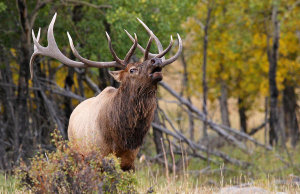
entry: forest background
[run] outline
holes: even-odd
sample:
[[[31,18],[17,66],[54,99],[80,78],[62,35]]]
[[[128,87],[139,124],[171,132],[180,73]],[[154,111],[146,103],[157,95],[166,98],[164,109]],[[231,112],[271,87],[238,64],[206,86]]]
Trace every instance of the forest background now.
[[[0,0],[0,165],[0,169],[7,172],[17,166],[20,160],[32,157],[38,149],[47,150],[54,150],[50,134],[57,128],[65,139],[69,116],[78,103],[99,93],[107,86],[118,87],[118,83],[113,80],[108,73],[109,69],[98,69],[94,68],[82,69],[70,68],[51,58],[38,57],[34,66],[34,79],[30,81],[29,61],[33,51],[31,29],[36,33],[41,26],[40,45],[47,45],[47,28],[55,12],[58,14],[54,30],[55,38],[59,48],[70,58],[75,59],[69,47],[66,32],[69,31],[81,55],[89,59],[99,61],[112,61],[104,31],[110,34],[115,49],[120,57],[124,56],[131,45],[130,40],[123,29],[132,34],[137,33],[139,43],[144,47],[149,37],[136,18],[143,20],[160,39],[164,47],[168,44],[169,36],[179,33],[183,39],[184,46],[181,58],[164,70],[164,79],[159,86],[158,107],[150,132],[140,153],[139,157],[174,170],[172,164],[166,165],[162,153],[166,152],[171,162],[172,152],[180,156],[184,152],[189,162],[187,166],[191,171],[200,170],[196,163],[202,163],[201,167],[213,165],[219,169],[221,164],[236,166],[250,173],[249,166],[264,168],[255,162],[264,157],[264,165],[274,162],[269,158],[273,158],[279,164],[263,171],[267,175],[274,170],[282,177],[299,174],[299,136],[300,55],[300,1],[296,0],[198,0],[155,0],[151,1],[141,0],[88,0],[84,1],[74,0]],[[184,159],[176,156],[176,171],[182,170]],[[142,53],[136,52],[132,60],[141,60]],[[155,53],[157,49],[153,46],[150,51]],[[176,46],[171,53],[176,51]]]

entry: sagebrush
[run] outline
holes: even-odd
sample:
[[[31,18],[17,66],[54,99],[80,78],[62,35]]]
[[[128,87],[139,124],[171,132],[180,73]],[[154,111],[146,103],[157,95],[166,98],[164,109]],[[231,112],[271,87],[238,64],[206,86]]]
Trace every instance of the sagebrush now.
[[[110,155],[101,160],[100,153],[96,151],[88,157],[85,157],[70,148],[71,147],[68,142],[63,140],[57,131],[51,135],[53,135],[53,142],[56,148],[56,152],[41,152],[31,159],[29,163],[21,162],[20,166],[16,171],[19,187],[25,188],[37,193],[89,193],[93,192],[102,193],[136,193],[136,185],[137,183],[136,178],[133,172],[125,172],[120,169],[120,160],[113,155]]]

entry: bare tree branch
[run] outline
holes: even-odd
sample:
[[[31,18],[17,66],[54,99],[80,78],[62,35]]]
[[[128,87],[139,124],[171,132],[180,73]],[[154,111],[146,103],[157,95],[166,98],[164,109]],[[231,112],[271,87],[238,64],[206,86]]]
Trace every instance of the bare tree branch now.
[[[210,120],[207,120],[207,122],[211,128],[226,139],[238,146],[241,149],[247,152],[249,152],[248,151],[247,147],[233,136],[229,134],[225,131],[219,126]],[[201,112],[193,105],[188,102],[188,100],[182,97],[169,86],[165,83],[164,82],[160,82],[161,87],[162,86],[168,91],[182,103],[188,107],[191,111],[196,113],[203,122],[205,119],[205,117],[202,112]]]
[[[41,2],[40,0],[37,0],[36,6],[35,7],[31,13],[29,19],[30,17],[30,26],[32,29],[36,18],[38,14],[38,11],[44,7],[49,3],[53,1],[54,0],[45,0]]]
[[[50,116],[51,116],[52,120],[57,124],[58,131],[59,130],[63,137],[64,138],[66,139],[67,135],[64,130],[64,126],[60,120],[60,118],[59,118],[52,102],[53,101],[50,101],[42,88],[42,87],[36,77],[34,77],[34,81],[36,82],[37,86],[41,88],[40,91],[41,94],[47,108]]]
[[[43,80],[45,82],[51,83],[54,87],[55,88],[50,87],[46,84],[42,82],[39,83],[42,84],[44,88],[56,94],[61,95],[67,97],[73,98],[78,100],[81,101],[85,100],[87,98],[85,98],[74,93],[70,91],[68,91],[60,87],[54,82],[50,80],[41,78],[39,76],[38,80]]]
[[[239,131],[230,127],[214,123],[213,121],[209,120],[207,120],[208,123],[211,128],[219,134],[226,138],[228,140],[232,140],[234,144],[240,145],[240,142],[233,136],[232,136],[225,131],[222,129],[224,129],[252,142],[259,146],[263,147],[269,150],[273,149],[269,146],[265,146],[265,145],[260,143],[250,136],[249,135]],[[173,90],[170,86],[163,82],[160,82],[160,85],[163,87],[175,97],[191,111],[197,114],[198,118],[202,120],[204,120],[204,118],[203,113],[199,111],[196,107],[188,102],[185,98],[180,96],[177,92]]]
[[[263,122],[263,123],[256,127],[251,129],[251,132],[250,130],[249,135],[253,135],[257,132],[265,127],[266,123],[267,122]]]
[[[88,86],[96,93],[97,96],[101,91],[97,85],[86,75],[83,77],[83,79]]]
[[[177,139],[186,142],[192,149],[197,150],[197,149],[204,152],[207,152],[212,155],[222,158],[223,160],[239,166],[243,166],[246,167],[250,165],[250,163],[245,162],[232,158],[224,153],[216,151],[208,150],[205,146],[196,144],[187,138],[181,133],[176,134],[169,130],[157,124],[152,122],[152,126],[165,133],[172,136]],[[211,159],[206,159],[209,160]]]

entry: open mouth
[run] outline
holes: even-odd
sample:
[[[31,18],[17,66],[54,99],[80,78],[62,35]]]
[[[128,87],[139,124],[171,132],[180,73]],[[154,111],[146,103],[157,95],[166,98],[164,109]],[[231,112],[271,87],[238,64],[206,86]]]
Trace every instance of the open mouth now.
[[[154,75],[153,74],[158,72],[159,74],[162,70],[162,68],[160,67],[156,67],[151,71],[150,76]]]
[[[154,82],[157,83],[157,82],[162,80],[162,76],[163,77],[161,72],[162,70],[162,68],[160,67],[154,67],[156,68],[152,69],[151,73],[149,75]]]

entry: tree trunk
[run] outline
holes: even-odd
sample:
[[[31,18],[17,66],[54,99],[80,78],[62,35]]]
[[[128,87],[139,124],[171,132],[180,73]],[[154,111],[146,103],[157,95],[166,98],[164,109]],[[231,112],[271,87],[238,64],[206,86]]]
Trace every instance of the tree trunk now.
[[[34,90],[36,108],[31,108],[34,110],[31,114],[31,118],[36,125],[32,129],[37,132],[37,134],[35,138],[39,138],[38,139],[37,143],[48,143],[49,141],[49,134],[52,130],[54,126],[52,125],[51,124],[47,110],[46,106],[45,108],[45,103],[40,90],[36,90],[35,92]],[[42,71],[41,67],[41,63],[39,61],[39,57],[38,57],[34,60],[36,61],[34,71],[34,77],[38,78],[42,78],[46,79],[46,74]],[[40,82],[39,81],[38,79],[34,79],[33,84],[33,86],[39,88],[40,84],[36,82]]]
[[[207,89],[208,91],[206,77],[207,60],[207,56],[208,40],[208,32],[210,21],[211,14],[212,8],[208,2],[207,9],[208,9],[207,12],[206,22],[204,27],[204,31],[203,48],[203,61],[202,70],[203,74],[202,79],[203,99],[203,111],[205,118],[203,124],[203,136],[204,138],[207,137]]]
[[[221,94],[219,98],[220,108],[222,123],[224,125],[230,127],[229,113],[228,108],[228,102],[227,104],[228,98],[227,86],[225,82],[225,81],[221,79],[221,84],[220,82],[221,88]]]
[[[268,141],[267,136],[269,128],[268,123],[269,118],[268,120],[269,110],[269,98],[267,97],[265,97],[265,106],[264,104],[265,110],[265,119],[264,117],[265,123],[264,138],[264,144],[266,145],[268,144],[267,141],[268,143],[267,139]]]
[[[99,75],[100,83],[99,87],[101,90],[102,91],[105,87],[110,86],[116,87],[116,89],[119,85],[119,83],[115,80],[110,75],[108,72],[109,70],[105,68],[100,68],[99,71]],[[105,26],[105,30],[109,35],[111,31],[111,27],[110,25],[105,18],[103,21],[104,28]],[[118,68],[113,68],[116,69]],[[134,58],[133,56],[132,58]]]
[[[102,92],[107,86],[109,86],[111,84],[111,80],[110,82],[111,77],[108,72],[108,69],[106,68],[100,68],[98,69],[99,73],[99,87]]]
[[[72,101],[72,99],[68,97],[64,97],[64,112],[65,116],[64,129],[64,134],[68,134],[67,133],[68,125],[70,116],[73,110]],[[72,87],[74,84],[74,75],[75,71],[73,67],[68,67],[68,74],[65,79],[65,84],[64,89],[67,91],[72,91]],[[82,11],[82,6],[80,5],[76,5],[78,6],[74,6],[72,12],[72,23],[73,21],[75,26],[82,18],[84,13]],[[71,53],[70,55],[70,59],[75,60],[75,56]],[[67,135],[65,135],[66,138]]]
[[[247,118],[245,104],[244,99],[241,97],[239,97],[238,100],[238,108],[240,120],[240,127],[241,131],[244,131],[242,132],[247,133]]]
[[[15,105],[14,107],[15,92],[14,87],[10,87],[14,85],[13,80],[8,58],[9,58],[9,53],[0,44],[0,60],[2,64],[6,68],[0,68],[0,83],[1,81],[0,89],[0,135],[1,133],[0,140],[0,169],[6,170],[12,168],[11,162],[8,162],[13,158],[10,158],[8,153],[12,151],[12,146],[13,142],[9,141],[12,139],[17,126],[17,122],[15,116]],[[5,83],[7,85],[1,85]]]
[[[278,139],[281,131],[278,121],[278,109],[277,105],[278,91],[276,82],[277,60],[279,44],[279,22],[277,19],[277,8],[274,4],[272,12],[272,20],[274,27],[274,31],[272,47],[269,46],[269,37],[267,40],[268,46],[267,44],[268,50],[267,55],[268,53],[269,69],[269,82],[270,104],[270,114],[269,125],[270,129],[269,134],[269,141],[270,145],[274,145],[278,143]]]
[[[72,101],[72,99],[68,97],[64,97],[64,113],[66,121],[65,123],[64,121],[64,133],[67,134],[68,124],[69,119],[71,114],[73,110]],[[72,91],[72,87],[74,84],[74,69],[72,67],[68,67],[68,74],[65,79],[65,84],[64,89],[67,91]]]
[[[287,138],[291,138],[291,144],[294,148],[296,146],[297,142],[299,139],[299,131],[297,118],[296,113],[297,103],[297,99],[295,91],[295,87],[293,85],[289,85],[285,79],[284,83],[285,89],[284,87],[283,94],[283,99],[284,117],[284,121],[285,125],[286,133]]]
[[[27,9],[26,0],[17,0],[17,3],[20,20],[21,30],[22,28],[21,34],[20,47],[19,60],[18,64],[20,65],[18,82],[17,101],[16,100],[17,108],[16,114],[17,122],[17,127],[14,132],[14,148],[15,154],[14,159],[16,160],[21,156],[19,152],[22,144],[26,145],[26,138],[29,136],[25,133],[29,131],[29,116],[28,111],[27,102],[29,95],[28,87],[29,69],[29,64],[31,52],[30,21],[29,22]]]
[[[81,96],[85,98],[84,89],[83,81],[85,78],[85,72],[81,73],[77,73],[77,79],[79,90],[79,92],[80,96]]]
[[[163,149],[162,145],[161,140],[163,137],[163,133],[158,129],[154,127],[152,127],[153,131],[153,138],[155,145],[157,155],[158,154],[163,153]],[[161,122],[158,114],[158,110],[156,108],[154,116],[154,120],[153,122],[158,124],[161,125]]]
[[[184,71],[183,76],[182,84],[183,88],[182,89],[182,94],[180,95],[183,95],[185,90],[185,92],[187,97],[188,102],[192,104],[190,96],[188,90],[188,81],[189,83],[188,77],[187,64],[184,56],[184,52],[182,52],[181,55],[181,59]],[[191,140],[194,141],[194,120],[191,112],[188,109],[189,125],[189,135]]]

